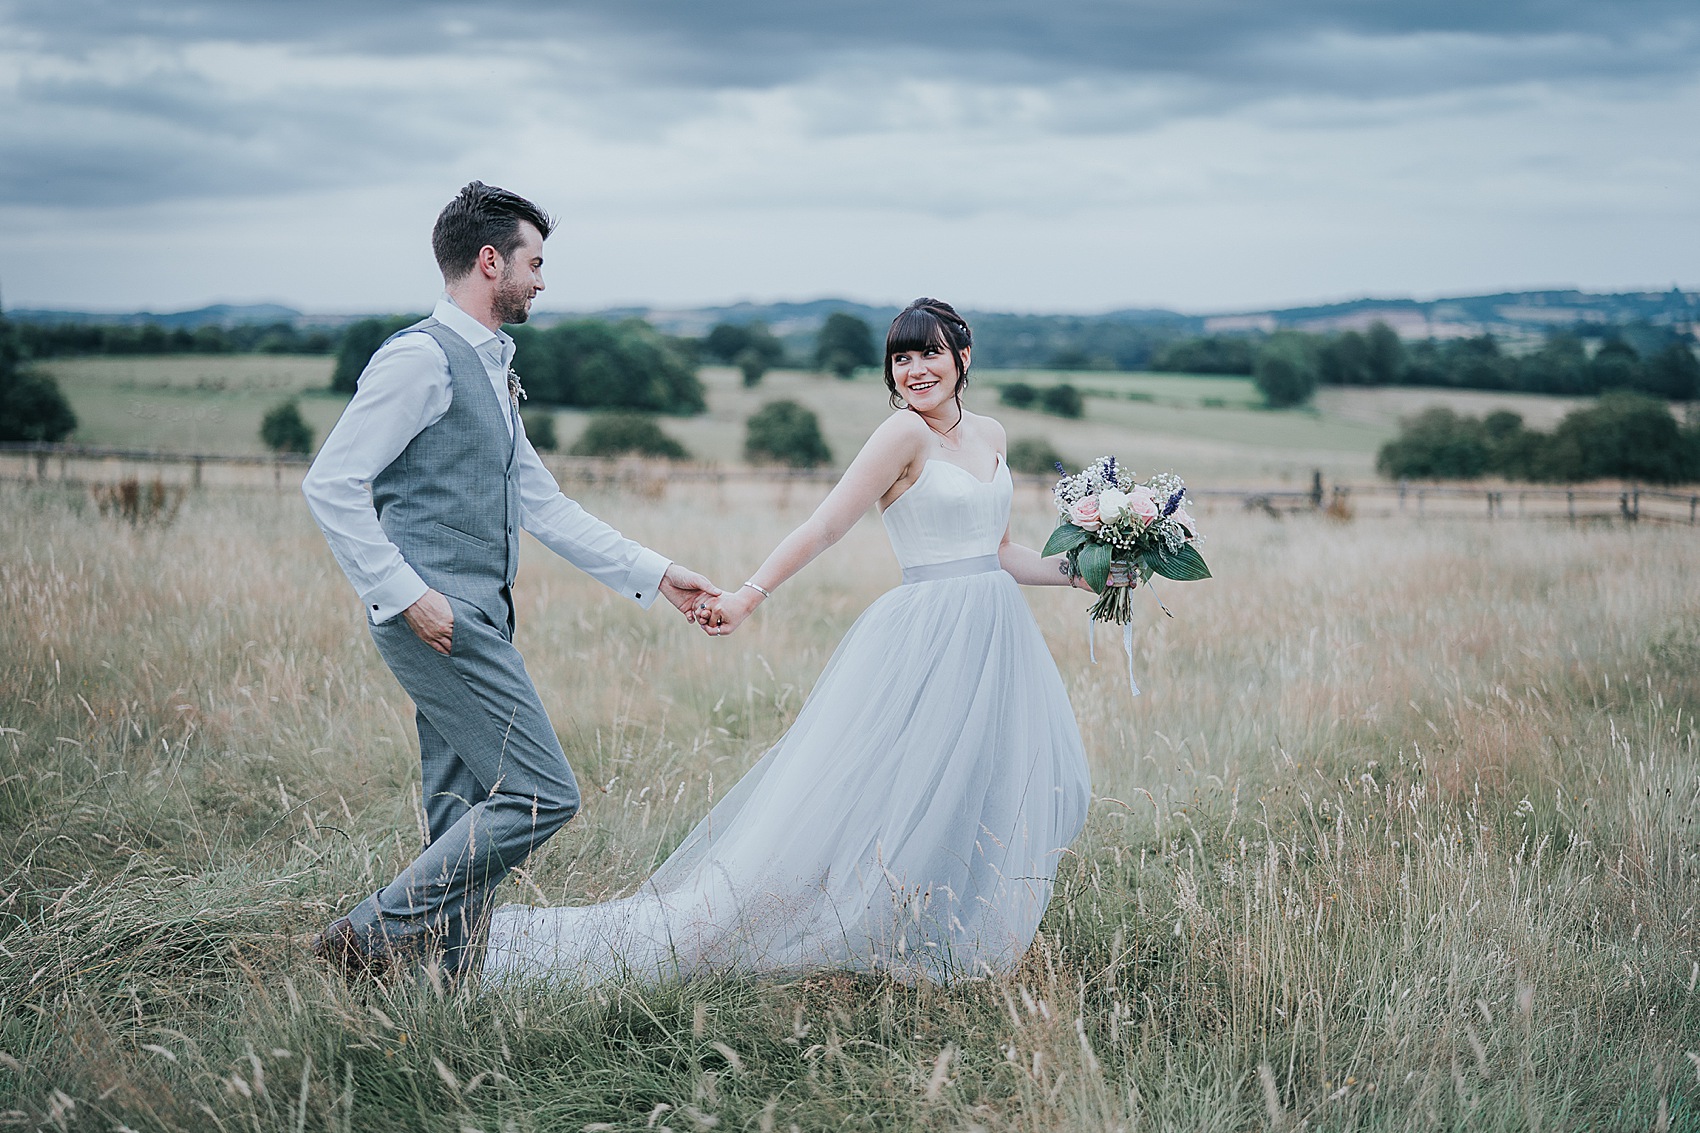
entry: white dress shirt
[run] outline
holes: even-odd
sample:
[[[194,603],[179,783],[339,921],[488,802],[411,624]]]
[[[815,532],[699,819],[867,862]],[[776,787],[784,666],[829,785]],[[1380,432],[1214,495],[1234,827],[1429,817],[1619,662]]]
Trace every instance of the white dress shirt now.
[[[416,435],[442,419],[453,397],[445,352],[428,333],[401,335],[377,351],[359,378],[357,390],[311,465],[302,485],[309,507],[340,566],[361,597],[371,623],[383,623],[413,604],[429,589],[384,532],[372,501],[371,482],[404,451]],[[629,539],[564,495],[522,431],[515,460],[523,529],[588,574],[648,608],[671,561]],[[481,359],[500,403],[509,402],[507,375],[516,345],[508,334],[486,328],[443,295],[432,316],[465,339]],[[511,435],[516,415],[504,415]]]

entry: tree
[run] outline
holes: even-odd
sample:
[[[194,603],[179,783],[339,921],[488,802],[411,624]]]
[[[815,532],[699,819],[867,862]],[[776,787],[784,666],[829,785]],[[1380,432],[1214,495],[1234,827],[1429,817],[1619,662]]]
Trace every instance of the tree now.
[[[20,342],[13,324],[0,315],[0,441],[60,442],[77,427],[77,418],[56,382],[49,374],[25,368]]]
[[[1068,383],[1064,383],[1044,389],[1039,396],[1040,406],[1045,412],[1062,417],[1077,418],[1082,417],[1084,410],[1084,400],[1078,389]]]
[[[542,403],[596,409],[618,409],[685,414],[700,413],[706,406],[701,382],[676,343],[639,318],[613,323],[596,319],[566,320],[542,332],[530,327],[515,327],[516,352],[514,366],[531,398]]]
[[[759,384],[768,368],[768,363],[762,352],[753,348],[747,348],[738,354],[733,361],[741,373],[743,387],[752,388]]]
[[[828,316],[817,338],[816,363],[822,369],[847,380],[858,366],[873,366],[879,362],[869,325],[859,317],[843,312],[835,312]]]
[[[1010,442],[1006,464],[1012,471],[1035,475],[1048,475],[1056,473],[1058,465],[1065,463],[1056,449],[1045,438],[1020,438]]]
[[[1364,373],[1367,383],[1373,385],[1388,385],[1397,383],[1402,379],[1405,362],[1405,347],[1397,333],[1385,322],[1377,320],[1369,327],[1365,337],[1366,356]]]
[[[1566,473],[1564,479],[1582,480],[1615,477],[1666,483],[1680,482],[1697,473],[1692,460],[1693,439],[1685,436],[1663,401],[1635,392],[1613,391],[1602,394],[1594,404],[1570,412],[1559,424],[1553,434],[1553,447]]]
[[[1253,372],[1257,341],[1245,335],[1218,335],[1184,340],[1169,345],[1158,351],[1152,359],[1151,369],[1162,372],[1204,374],[1249,375]]]
[[[523,431],[535,450],[539,452],[555,452],[559,446],[554,413],[544,409],[527,409],[520,413]]]
[[[1005,404],[1018,408],[1027,408],[1032,406],[1038,397],[1038,391],[1030,385],[1020,382],[1010,382],[999,387],[1000,400]]]
[[[1664,401],[1631,391],[1613,391],[1565,416],[1551,435],[1527,429],[1518,415],[1504,410],[1491,413],[1485,420],[1463,417],[1445,408],[1431,408],[1403,422],[1400,435],[1381,449],[1377,459],[1378,470],[1392,477],[1475,477],[1494,470],[1515,479],[1569,482],[1610,477],[1676,484],[1700,477],[1700,429],[1679,427]]]
[[[301,414],[298,402],[294,398],[274,406],[267,412],[262,420],[259,432],[261,440],[270,451],[281,453],[307,453],[311,451],[313,439],[312,431]]]
[[[1596,392],[1585,349],[1580,338],[1569,332],[1551,334],[1539,349],[1521,358],[1518,363],[1516,384],[1519,388],[1533,392],[1576,395]]]
[[[1445,407],[1432,407],[1402,421],[1400,435],[1382,446],[1376,460],[1377,470],[1392,478],[1476,478],[1489,470],[1491,450],[1487,431],[1480,420],[1461,416]]]
[[[1317,352],[1318,379],[1321,383],[1335,385],[1369,385],[1369,355],[1367,339],[1357,331],[1347,331],[1322,343]]]
[[[334,392],[352,393],[356,390],[359,377],[377,349],[395,332],[420,320],[418,316],[403,315],[364,319],[351,324],[344,330],[338,350],[330,387]]]
[[[704,351],[711,357],[718,361],[729,364],[747,347],[750,334],[749,327],[745,325],[722,322],[713,327],[705,338],[703,344]]]
[[[1612,339],[1603,343],[1590,362],[1594,388],[1601,391],[1638,389],[1641,383],[1641,359],[1634,347],[1620,339]]]
[[[1513,386],[1512,373],[1516,366],[1516,361],[1503,353],[1496,338],[1491,333],[1457,340],[1448,345],[1443,355],[1446,363],[1445,383],[1449,385],[1473,389],[1507,389]]]
[[[572,455],[587,456],[614,456],[632,453],[669,459],[689,459],[689,454],[682,444],[666,434],[652,417],[634,413],[600,413],[592,416],[580,437],[569,450]]]
[[[1689,345],[1681,341],[1672,341],[1662,350],[1647,360],[1644,369],[1643,386],[1650,394],[1675,400],[1694,400],[1700,397],[1700,364]]]
[[[784,357],[784,346],[770,331],[766,324],[758,320],[743,324],[724,322],[717,324],[702,341],[703,351],[718,362],[735,365],[738,356],[752,349],[762,356],[769,368],[780,364]]]
[[[767,403],[746,421],[745,458],[756,463],[771,462],[787,464],[794,467],[810,467],[831,462],[830,450],[821,434],[818,420],[815,414],[797,402],[788,399]]]
[[[1254,384],[1271,408],[1282,408],[1302,405],[1310,399],[1317,385],[1317,370],[1303,342],[1283,335],[1274,337],[1259,355],[1253,374]]]

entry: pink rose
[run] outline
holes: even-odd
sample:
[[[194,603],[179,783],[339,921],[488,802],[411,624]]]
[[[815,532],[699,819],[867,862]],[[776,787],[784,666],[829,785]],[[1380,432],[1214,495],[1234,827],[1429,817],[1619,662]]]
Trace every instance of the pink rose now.
[[[1098,498],[1094,495],[1089,495],[1070,506],[1068,513],[1068,521],[1088,532],[1096,532],[1101,525]]]
[[[1130,512],[1144,524],[1148,524],[1158,517],[1159,508],[1154,496],[1148,489],[1136,486],[1127,493]]]
[[[1178,508],[1170,517],[1177,523],[1191,536],[1196,536],[1197,530],[1194,519],[1185,508]]]

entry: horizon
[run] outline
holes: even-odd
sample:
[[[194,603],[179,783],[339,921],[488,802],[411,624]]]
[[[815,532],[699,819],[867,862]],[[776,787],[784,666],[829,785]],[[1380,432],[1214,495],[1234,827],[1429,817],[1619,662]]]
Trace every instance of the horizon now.
[[[1067,309],[1048,310],[975,307],[963,308],[980,315],[1098,318],[1128,311],[1160,312],[1187,318],[1205,318],[1287,312],[1366,303],[1408,303],[1421,305],[1504,296],[1568,293],[1591,297],[1683,295],[1700,296],[1700,288],[1674,283],[1661,287],[1631,287],[1599,289],[1567,285],[1497,288],[1466,293],[1408,294],[1360,294],[1256,306],[1210,309],[1189,309],[1174,305],[1155,304],[1091,310]],[[0,314],[89,315],[103,317],[145,316],[172,317],[225,308],[236,310],[277,307],[303,319],[317,317],[347,319],[398,314],[405,308],[313,309],[284,300],[273,298],[244,301],[223,299],[167,309],[151,308],[39,306],[0,302]],[[611,311],[636,310],[659,314],[733,310],[742,307],[804,306],[835,303],[871,308],[902,308],[909,300],[885,302],[855,298],[840,294],[828,294],[805,298],[741,299],[691,304],[611,303],[593,308],[566,308],[533,303],[532,317],[594,316]]]

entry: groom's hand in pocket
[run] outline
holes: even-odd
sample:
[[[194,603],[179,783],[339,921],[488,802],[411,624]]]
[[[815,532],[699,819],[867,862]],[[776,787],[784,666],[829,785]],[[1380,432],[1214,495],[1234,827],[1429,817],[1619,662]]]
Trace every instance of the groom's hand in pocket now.
[[[451,647],[454,618],[452,609],[445,597],[433,589],[427,589],[424,595],[403,611],[402,616],[419,639],[440,653],[448,656]]]

